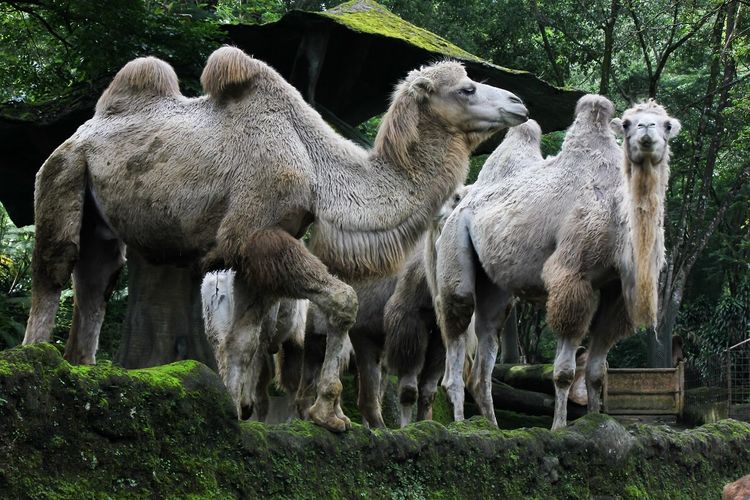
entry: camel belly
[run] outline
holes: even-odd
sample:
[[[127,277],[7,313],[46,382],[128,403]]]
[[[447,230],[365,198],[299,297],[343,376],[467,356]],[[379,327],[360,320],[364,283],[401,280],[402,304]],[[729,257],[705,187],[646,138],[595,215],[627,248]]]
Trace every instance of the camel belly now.
[[[136,249],[149,260],[155,263],[167,262],[176,263],[195,260],[207,252],[214,244],[216,233],[226,210],[226,197],[203,197],[193,196],[186,198],[162,197],[152,191],[134,189],[125,196],[121,193],[113,193],[112,189],[93,186],[92,191],[96,206],[115,234],[127,245]]]

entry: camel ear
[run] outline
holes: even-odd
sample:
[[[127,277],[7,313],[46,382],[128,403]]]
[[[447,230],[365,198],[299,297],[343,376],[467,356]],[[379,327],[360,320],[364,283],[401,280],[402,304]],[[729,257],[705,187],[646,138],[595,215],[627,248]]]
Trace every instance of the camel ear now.
[[[679,120],[672,118],[665,124],[668,135],[668,138],[672,138],[678,135],[681,129],[681,124]]]
[[[622,120],[619,118],[614,118],[610,123],[610,127],[613,132],[614,132],[616,136],[624,136],[625,132]]]
[[[411,80],[409,84],[409,93],[415,96],[420,97],[425,97],[434,91],[434,82],[430,79],[424,76],[417,76]]]

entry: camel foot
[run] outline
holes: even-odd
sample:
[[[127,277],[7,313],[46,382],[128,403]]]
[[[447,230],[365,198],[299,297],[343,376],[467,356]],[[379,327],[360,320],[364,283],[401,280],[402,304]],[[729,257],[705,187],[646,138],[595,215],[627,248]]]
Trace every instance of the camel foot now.
[[[340,406],[339,398],[342,390],[342,386],[340,381],[336,380],[328,385],[319,393],[315,403],[310,408],[308,413],[311,420],[317,424],[325,428],[334,432],[343,432],[351,428],[351,422],[349,418],[345,416]]]
[[[350,430],[352,428],[352,424],[350,419],[344,414],[342,409],[340,405],[340,399],[336,402],[335,409],[335,413],[336,417],[342,420],[345,424],[346,430]]]
[[[320,400],[309,409],[309,416],[313,422],[333,432],[343,432],[351,428],[351,423],[347,417],[345,420],[336,416],[330,405],[326,403],[321,404]]]

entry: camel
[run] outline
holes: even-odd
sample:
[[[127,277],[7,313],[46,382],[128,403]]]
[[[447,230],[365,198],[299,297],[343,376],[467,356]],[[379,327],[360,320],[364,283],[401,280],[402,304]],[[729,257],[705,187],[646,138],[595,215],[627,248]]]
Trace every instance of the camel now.
[[[553,430],[566,425],[566,403],[575,372],[575,353],[585,333],[590,332],[586,378],[588,411],[599,412],[602,379],[608,351],[618,339],[631,334],[636,327],[653,327],[656,320],[657,279],[664,259],[663,226],[665,192],[669,173],[669,140],[681,130],[679,121],[669,117],[664,108],[652,101],[631,108],[610,124],[624,139],[623,149],[617,144],[609,122],[614,112],[614,105],[604,97],[589,94],[578,101],[575,120],[568,130],[559,155],[542,160],[537,141],[527,141],[525,147],[500,143],[498,156],[533,159],[534,164],[492,183],[493,171],[484,171],[470,192],[446,222],[438,247],[437,271],[439,324],[447,342],[446,374],[443,380],[457,420],[463,419],[464,384],[459,371],[463,362],[463,332],[474,312],[479,348],[468,387],[483,415],[496,424],[491,393],[491,374],[497,350],[496,333],[514,296],[546,303],[547,321],[558,337],[554,374],[556,401]],[[530,123],[515,128],[530,130]]]
[[[257,329],[280,298],[308,299],[326,313],[332,328],[328,333],[325,359],[310,416],[318,424],[333,431],[344,431],[352,426],[340,407],[341,384],[338,375],[341,349],[348,330],[356,318],[356,292],[340,279],[386,273],[399,267],[433,214],[466,177],[471,149],[499,130],[526,121],[528,113],[520,99],[509,92],[470,80],[461,64],[447,60],[413,71],[398,85],[370,152],[339,136],[274,69],[234,47],[221,47],[210,56],[200,78],[206,95],[192,100],[181,95],[176,74],[168,63],[152,57],[135,59],[122,67],[97,103],[95,115],[51,154],[37,174],[35,189],[36,244],[33,256],[31,311],[23,343],[49,341],[61,290],[72,273],[75,293],[75,317],[66,348],[65,358],[74,363],[93,363],[109,285],[122,263],[122,245],[129,245],[152,262],[197,265],[203,272],[231,268],[239,275],[234,288],[249,307],[234,319],[232,333]],[[222,341],[230,358],[224,380],[241,416],[252,404],[242,392],[242,382],[257,375],[243,372],[249,367],[245,341],[233,333]],[[311,252],[298,240],[313,221]]]
[[[371,428],[385,428],[381,407],[386,372],[383,362],[384,353],[400,349],[402,342],[395,346],[391,346],[391,341],[395,337],[388,332],[386,312],[389,304],[398,303],[398,317],[409,322],[404,326],[407,330],[412,326],[422,333],[416,343],[420,345],[416,352],[410,352],[406,363],[419,374],[423,365],[436,386],[442,373],[445,355],[439,336],[428,337],[429,330],[436,328],[432,299],[425,280],[425,265],[424,256],[428,255],[427,249],[432,246],[444,221],[466,192],[466,187],[459,187],[429,223],[427,231],[417,244],[405,265],[398,273],[379,278],[373,278],[350,282],[358,295],[359,308],[357,318],[349,333],[355,356],[358,374],[358,408],[363,418],[363,424]],[[316,346],[329,327],[324,315],[314,306],[310,311],[305,339],[305,358],[302,378],[298,395],[298,407],[303,414],[311,396],[310,390],[318,373],[320,360],[315,358]],[[406,331],[409,338],[406,343],[411,346],[415,341],[409,337],[417,332]],[[429,339],[431,349],[426,349]]]

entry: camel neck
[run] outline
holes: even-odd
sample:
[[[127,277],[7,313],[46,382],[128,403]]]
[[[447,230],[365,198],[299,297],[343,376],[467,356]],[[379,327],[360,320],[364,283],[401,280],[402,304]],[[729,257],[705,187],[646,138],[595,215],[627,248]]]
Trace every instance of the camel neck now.
[[[631,316],[636,326],[650,327],[655,325],[657,309],[658,285],[659,273],[664,261],[664,236],[663,232],[664,202],[668,176],[668,167],[666,161],[653,165],[648,159],[641,164],[634,164],[625,156],[623,173],[624,181],[624,213],[627,227],[623,267],[628,270],[623,284]]]
[[[423,120],[417,124],[417,135],[402,137],[392,128],[380,132],[375,147],[366,158],[327,166],[319,175],[316,189],[315,212],[317,219],[314,229],[312,245],[314,250],[334,271],[344,275],[360,276],[390,272],[396,269],[424,231],[430,219],[449,196],[464,180],[468,170],[469,147],[465,136],[450,134],[436,124]]]

